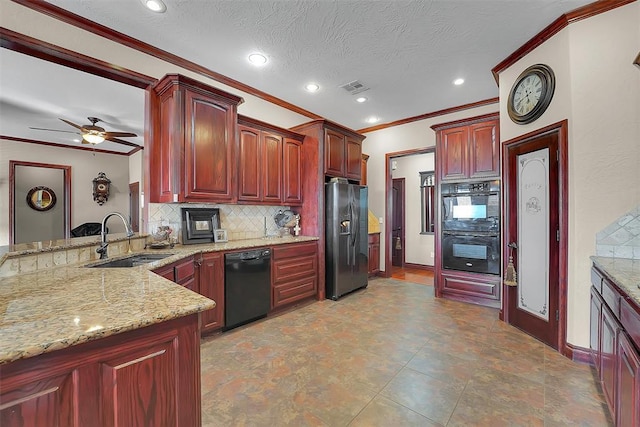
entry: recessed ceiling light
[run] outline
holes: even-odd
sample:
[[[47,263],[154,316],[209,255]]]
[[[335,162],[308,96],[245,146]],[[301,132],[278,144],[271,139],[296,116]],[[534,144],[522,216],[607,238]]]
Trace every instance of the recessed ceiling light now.
[[[366,122],[371,124],[376,123],[381,120],[379,119],[381,118],[373,116],[366,119]]]
[[[140,0],[145,7],[154,12],[160,13],[164,13],[167,9],[165,4],[164,4],[162,0]]]
[[[460,78],[458,78],[453,81],[454,86],[455,85],[462,85],[464,83],[464,79]]]
[[[357,99],[356,97],[356,102],[361,103],[363,103],[367,101],[369,99],[365,97],[358,97]]]
[[[248,56],[248,60],[253,64],[259,66],[261,66],[267,63],[267,57],[262,54],[258,53],[253,53]]]
[[[73,143],[74,142],[78,143],[81,142],[81,140],[77,138],[73,139]]]
[[[320,88],[320,86],[318,84],[314,83],[310,83],[306,85],[305,88],[307,91],[312,93],[317,92]]]

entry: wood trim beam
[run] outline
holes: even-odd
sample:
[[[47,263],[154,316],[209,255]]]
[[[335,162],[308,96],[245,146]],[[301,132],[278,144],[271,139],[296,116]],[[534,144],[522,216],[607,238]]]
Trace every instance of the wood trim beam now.
[[[108,39],[115,42],[191,71],[267,101],[306,117],[319,119],[323,117],[245,84],[190,61],[114,30],[44,1],[22,0],[11,0],[14,2],[76,27]]]
[[[603,0],[594,2],[573,10],[562,15],[530,39],[523,45],[494,67],[491,71],[498,86],[499,86],[499,73],[508,68],[570,24],[614,9],[636,1],[636,0]]]
[[[74,146],[62,144],[29,139],[8,136],[4,135],[0,135],[0,140],[7,140],[17,142],[29,143],[60,148],[69,149],[73,149],[86,151],[95,152],[106,154],[113,154],[118,155],[129,156],[142,149],[142,147],[135,148],[128,152],[119,152],[115,151],[96,148],[92,148],[80,146]]]
[[[594,364],[590,349],[577,346],[567,343],[567,349],[565,354],[567,357],[575,362],[589,365],[593,366]]]
[[[13,31],[5,28],[0,28],[0,46],[8,49],[81,71],[107,78],[116,81],[139,88],[145,89],[156,83],[155,78],[109,63],[75,52],[66,49]]]
[[[362,134],[401,125],[423,120],[435,117],[453,113],[487,105],[496,104],[499,102],[499,97],[488,99],[445,109],[439,110],[432,112],[391,122],[370,127],[357,130],[357,132]]]

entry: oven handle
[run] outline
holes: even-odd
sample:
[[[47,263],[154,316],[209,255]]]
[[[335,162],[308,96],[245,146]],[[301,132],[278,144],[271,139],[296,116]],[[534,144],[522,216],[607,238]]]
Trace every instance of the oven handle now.
[[[499,237],[499,233],[496,232],[478,233],[459,231],[453,231],[443,230],[442,233],[444,235],[454,236],[467,237]]]

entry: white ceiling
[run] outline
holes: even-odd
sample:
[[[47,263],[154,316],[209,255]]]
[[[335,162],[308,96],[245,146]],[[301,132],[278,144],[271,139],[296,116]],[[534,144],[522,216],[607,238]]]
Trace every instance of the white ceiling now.
[[[189,60],[326,118],[354,129],[370,127],[365,118],[376,115],[385,123],[499,96],[498,89],[490,70],[562,14],[591,2],[587,0],[266,0],[165,0],[167,13],[156,14],[144,8],[139,0],[51,0],[52,4]],[[87,115],[105,119],[107,130],[143,132],[143,91],[60,67],[44,70],[41,62],[0,48],[2,67],[0,78],[1,134],[15,136],[29,126],[68,129],[57,117],[62,117],[80,124],[88,124]],[[355,103],[355,96],[338,87],[357,79],[370,89],[362,94],[370,99],[364,104]],[[257,50],[269,58],[267,66],[258,68],[247,63],[247,55]],[[310,81],[318,82],[322,89],[313,95],[302,88]],[[104,89],[99,105],[87,98],[86,93]],[[462,86],[453,86],[452,81],[459,77],[466,79]],[[26,123],[19,119],[21,112],[31,112]],[[11,125],[4,121],[7,110],[12,114]],[[45,139],[42,130],[37,138],[32,134],[28,138]],[[130,149],[110,143],[122,152]],[[41,75],[51,76],[44,83]]]

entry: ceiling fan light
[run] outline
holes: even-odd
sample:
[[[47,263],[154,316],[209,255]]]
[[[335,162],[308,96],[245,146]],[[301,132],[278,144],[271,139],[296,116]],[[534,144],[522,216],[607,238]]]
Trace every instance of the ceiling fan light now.
[[[102,135],[95,133],[86,133],[82,135],[82,136],[84,140],[91,144],[97,144],[102,143],[105,139]]]

